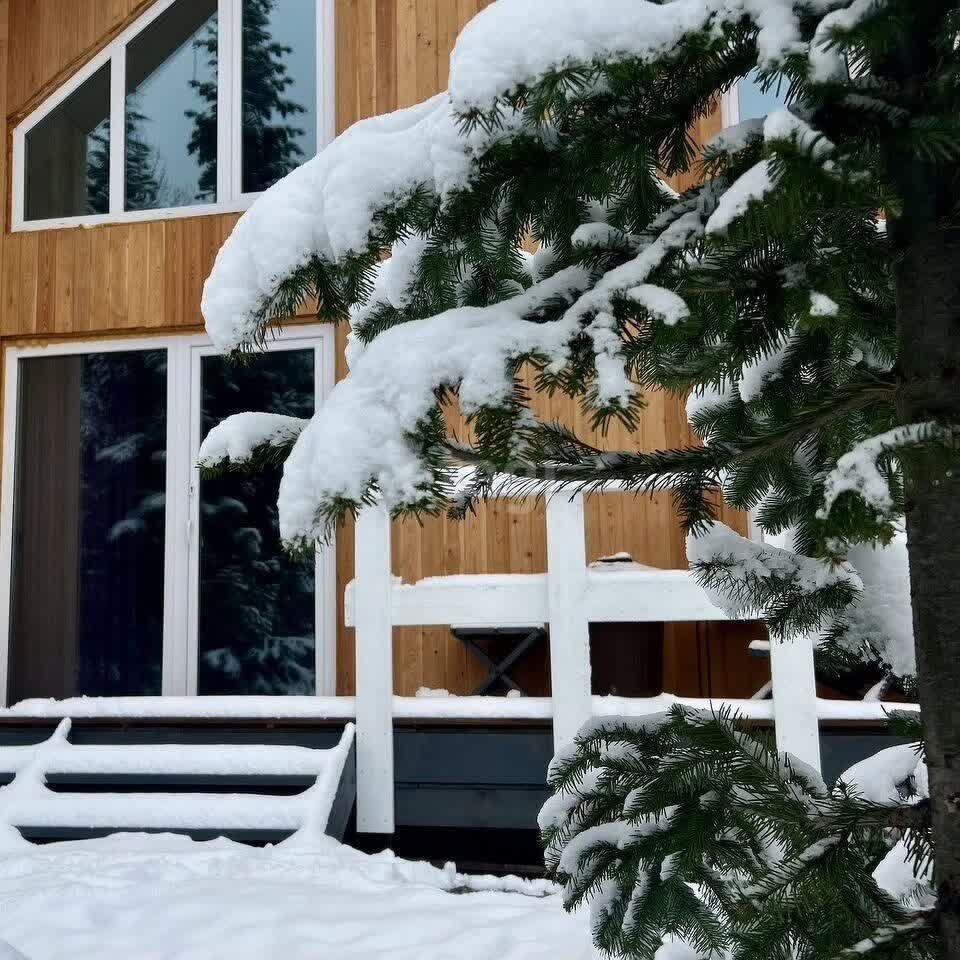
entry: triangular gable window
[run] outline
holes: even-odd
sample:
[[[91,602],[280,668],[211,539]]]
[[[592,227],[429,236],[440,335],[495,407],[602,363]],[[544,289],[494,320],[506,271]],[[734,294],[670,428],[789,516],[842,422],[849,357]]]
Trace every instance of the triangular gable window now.
[[[333,0],[161,0],[19,125],[14,134],[14,227],[19,229],[174,216],[242,209],[250,200],[310,157],[332,137]]]

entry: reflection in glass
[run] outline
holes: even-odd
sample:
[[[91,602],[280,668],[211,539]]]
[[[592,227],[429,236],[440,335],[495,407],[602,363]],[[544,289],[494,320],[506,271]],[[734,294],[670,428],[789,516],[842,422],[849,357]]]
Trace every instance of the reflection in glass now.
[[[242,110],[243,124],[242,188],[244,193],[262,192],[314,154],[317,149],[317,43],[316,0],[243,0]]]
[[[217,0],[180,0],[151,23],[127,48],[126,137],[126,210],[161,209],[216,201],[217,16]]]
[[[784,79],[764,90],[760,82],[756,71],[752,71],[739,82],[740,122],[751,119],[761,119],[784,106],[786,102],[788,90],[788,84]]]
[[[313,694],[315,690],[315,566],[313,556],[294,559],[284,553],[278,533],[277,504],[280,468],[241,475],[232,473],[200,483],[199,644],[198,687],[199,694]],[[201,424],[203,436],[226,417],[252,409],[306,418],[312,416],[314,405],[314,354],[312,350],[271,351],[244,366],[213,355],[202,360]]]
[[[12,701],[33,697],[149,695],[161,693],[163,623],[166,460],[166,352],[162,350],[29,359],[21,362],[11,643],[10,692]]]
[[[106,63],[28,132],[25,139],[25,219],[29,221],[55,218],[109,213],[109,169],[110,64]]]

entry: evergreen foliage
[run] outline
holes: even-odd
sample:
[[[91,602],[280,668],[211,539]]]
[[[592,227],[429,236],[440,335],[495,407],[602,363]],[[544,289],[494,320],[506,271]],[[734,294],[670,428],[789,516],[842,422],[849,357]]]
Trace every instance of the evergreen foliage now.
[[[954,171],[960,151],[960,7],[931,0],[797,0],[801,40],[774,57],[759,50],[764,3],[706,4],[725,13],[707,26],[682,29],[653,55],[578,57],[503,91],[495,104],[459,114],[461,136],[477,146],[467,187],[443,191],[426,182],[392,193],[371,212],[366,245],[332,257],[320,244],[264,294],[236,349],[252,349],[310,296],[326,317],[351,318],[355,343],[372,353],[379,337],[433,360],[422,334],[439,318],[475,327],[486,315],[493,339],[509,307],[523,325],[564,330],[562,343],[491,354],[490,367],[514,385],[466,405],[471,442],[452,440],[444,405],[462,390],[464,375],[440,370],[431,383],[436,404],[399,437],[419,470],[403,490],[387,486],[382,469],[318,488],[315,517],[297,528],[290,545],[307,545],[382,492],[396,514],[465,513],[479,499],[504,488],[549,490],[563,483],[589,492],[613,480],[638,493],[669,491],[691,542],[694,570],[720,603],[765,617],[776,635],[813,632],[829,670],[857,669],[906,689],[911,682],[881,624],[862,630],[854,615],[864,585],[848,557],[857,546],[894,543],[908,517],[911,573],[946,611],[952,609],[958,575],[955,547],[935,542],[937,497],[954,488],[959,414],[950,331],[956,334],[953,247],[960,188]],[[928,927],[936,924],[960,957],[960,831],[955,824],[960,730],[948,705],[959,653],[955,622],[919,631],[921,697],[929,725],[935,838],[948,843],[936,911],[915,912],[880,893],[870,873],[887,847],[890,824],[852,797],[824,792],[738,735],[732,721],[674,717],[660,729],[619,735],[630,749],[624,760],[599,757],[602,738],[584,740],[569,776],[603,766],[602,789],[581,811],[598,834],[550,837],[558,873],[609,907],[597,936],[616,954],[651,957],[660,931],[689,935],[702,956],[722,945],[745,957],[832,956],[846,948],[895,956],[929,956]],[[644,389],[689,396],[690,419],[704,444],[671,450],[599,450],[557,425],[534,420],[519,374],[532,367],[537,391],[578,397],[593,425],[637,424]],[[787,90],[787,108],[726,133],[700,154],[690,132],[743,77]],[[723,533],[715,519],[718,488],[729,505],[752,511],[765,535],[791,534],[792,549],[778,551]],[[629,840],[629,858],[601,838],[635,788],[636,815],[648,820],[677,805],[688,813]],[[399,295],[380,296],[381,257],[421,244]],[[679,855],[684,878],[703,885],[706,906],[658,865],[669,852]],[[921,371],[910,337],[932,345],[934,375]],[[287,467],[306,457],[319,432],[307,429],[294,446]],[[937,257],[936,295],[910,279]],[[382,357],[362,368],[368,388],[391,373]],[[586,866],[565,870],[561,849],[587,852]],[[661,179],[684,176],[699,183],[677,196]],[[456,470],[465,464],[475,468],[469,487],[455,491]],[[693,809],[715,779],[723,801]],[[622,926],[631,884],[637,901],[627,934]],[[931,605],[914,617],[921,626],[937,622]],[[762,905],[744,892],[752,884],[764,892]],[[782,847],[782,859],[764,854],[769,843]],[[665,21],[681,5],[662,3]]]
[[[923,879],[901,901],[880,888],[872,873],[898,842],[906,843],[916,876],[925,877],[930,853],[928,810],[912,777],[901,783],[902,803],[879,804],[843,782],[829,792],[818,774],[789,757],[777,755],[763,736],[749,730],[728,711],[714,715],[677,709],[636,721],[605,719],[590,723],[573,746],[555,758],[549,777],[555,795],[541,813],[549,870],[563,885],[567,906],[590,903],[595,942],[610,955],[652,960],[663,942],[683,942],[701,957],[728,957],[732,960],[803,960],[864,955],[923,958],[939,956],[938,945],[927,922],[932,898]],[[915,718],[902,717],[899,730],[911,736],[918,733]]]

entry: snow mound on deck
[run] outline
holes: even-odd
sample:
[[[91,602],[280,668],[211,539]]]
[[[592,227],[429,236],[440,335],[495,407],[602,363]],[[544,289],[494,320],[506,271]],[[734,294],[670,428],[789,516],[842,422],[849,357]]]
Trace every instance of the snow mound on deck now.
[[[438,960],[449,957],[459,960],[590,960],[592,953],[584,920],[566,915],[550,884],[508,878],[470,877],[382,854],[370,857],[328,839],[312,848],[248,848],[222,840],[198,844],[181,837],[130,835],[37,848],[0,860],[0,937],[21,953],[0,953],[0,959],[61,960],[96,957],[100,960],[207,960],[219,956],[235,960],[316,960],[319,956],[346,960]]]

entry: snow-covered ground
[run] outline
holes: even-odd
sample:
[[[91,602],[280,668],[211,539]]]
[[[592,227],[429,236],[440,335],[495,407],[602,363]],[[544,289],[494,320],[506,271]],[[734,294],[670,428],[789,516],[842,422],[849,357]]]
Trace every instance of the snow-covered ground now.
[[[0,960],[162,960],[373,960],[378,957],[393,960],[590,960],[592,953],[584,917],[569,917],[547,883],[467,877],[384,855],[368,856],[329,839],[259,850],[220,840],[201,844],[176,836],[125,835],[94,841],[59,844],[6,854],[0,860]]]

